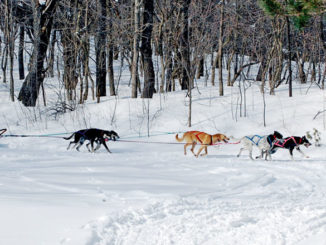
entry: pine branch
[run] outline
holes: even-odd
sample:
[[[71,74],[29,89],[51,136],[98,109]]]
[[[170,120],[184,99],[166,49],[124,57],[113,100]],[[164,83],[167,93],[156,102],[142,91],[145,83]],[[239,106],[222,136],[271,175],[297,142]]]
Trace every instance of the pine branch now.
[[[259,4],[262,9],[269,15],[272,16],[285,14],[284,13],[283,9],[280,3],[275,0],[259,0]]]

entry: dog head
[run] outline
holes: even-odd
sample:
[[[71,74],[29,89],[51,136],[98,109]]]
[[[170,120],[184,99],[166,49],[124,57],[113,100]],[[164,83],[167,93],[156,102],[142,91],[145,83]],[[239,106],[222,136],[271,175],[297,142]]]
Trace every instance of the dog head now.
[[[278,139],[282,139],[283,137],[283,135],[277,131],[276,132],[275,130],[273,134],[274,138]]]
[[[307,136],[303,136],[302,138],[301,136],[302,143],[304,146],[308,148],[310,145],[311,147],[311,144],[306,137]]]
[[[104,137],[106,141],[111,140],[115,141],[117,141],[115,140],[120,138],[118,134],[114,131],[113,130],[111,131],[103,131],[103,139]]]
[[[225,143],[229,143],[227,142],[231,139],[230,138],[223,134],[219,134],[219,141],[224,141]]]
[[[119,136],[115,131],[111,130],[110,132],[109,130],[110,139],[114,141],[117,141],[115,140],[121,138]]]

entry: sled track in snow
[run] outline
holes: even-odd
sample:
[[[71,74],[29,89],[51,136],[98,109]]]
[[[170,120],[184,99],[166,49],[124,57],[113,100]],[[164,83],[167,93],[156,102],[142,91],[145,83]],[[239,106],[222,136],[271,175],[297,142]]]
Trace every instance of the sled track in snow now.
[[[88,243],[89,245],[108,244],[294,244],[310,235],[315,233],[325,228],[326,222],[326,214],[325,209],[318,209],[312,210],[308,208],[275,207],[269,206],[268,207],[258,206],[254,203],[240,203],[209,201],[188,201],[182,199],[172,203],[157,203],[140,210],[130,210],[118,215],[110,217],[101,222],[90,224],[92,231],[92,236]],[[246,210],[244,215],[241,210]]]
[[[257,161],[257,162],[244,165],[240,172],[236,172],[240,165],[236,165],[234,169],[228,169],[237,173],[226,177],[224,187],[217,187],[215,192],[206,193],[198,195],[192,194],[172,200],[155,202],[140,209],[129,209],[116,214],[111,214],[98,221],[90,222],[86,227],[92,231],[92,235],[87,244],[91,245],[112,244],[208,244],[296,244],[300,241],[319,232],[326,230],[326,205],[325,191],[323,187],[325,170],[321,164],[310,165],[293,162],[269,162]],[[226,171],[223,167],[210,170],[213,174]],[[238,174],[241,181],[233,181]]]

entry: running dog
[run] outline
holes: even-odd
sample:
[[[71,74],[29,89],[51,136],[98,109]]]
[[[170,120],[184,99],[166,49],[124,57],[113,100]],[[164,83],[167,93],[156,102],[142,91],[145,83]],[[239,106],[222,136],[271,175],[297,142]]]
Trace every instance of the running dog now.
[[[294,148],[300,152],[304,157],[309,158],[309,156],[305,155],[298,146],[303,145],[308,148],[311,144],[306,137],[306,136],[301,137],[297,136],[291,136],[286,138],[285,138],[282,140],[278,140],[275,142],[270,150],[270,153],[274,153],[278,148],[288,149],[292,160],[294,160],[293,156],[293,152]]]
[[[191,152],[197,157],[199,156],[200,152],[204,149],[205,149],[205,153],[200,155],[201,156],[208,155],[207,148],[209,145],[213,145],[217,142],[221,142],[222,141],[226,143],[230,140],[226,135],[222,134],[217,134],[211,135],[203,132],[197,131],[188,131],[183,134],[182,138],[179,138],[177,133],[175,137],[178,142],[186,141],[186,143],[184,146],[184,153],[186,156],[186,148],[191,145]],[[199,150],[197,154],[194,153],[194,149],[197,143],[202,145],[201,146]]]
[[[251,160],[254,160],[252,156],[253,146],[257,146],[259,149],[261,153],[261,155],[255,158],[263,158],[264,153],[266,153],[266,155],[265,159],[266,161],[268,156],[271,161],[271,154],[270,150],[273,145],[273,142],[278,139],[282,139],[284,137],[279,132],[275,131],[273,132],[275,133],[268,135],[263,136],[255,135],[251,135],[245,136],[240,139],[241,144],[242,142],[242,146],[237,156],[239,158],[243,150],[248,150],[249,152],[249,156]]]
[[[108,131],[100,129],[90,128],[92,129],[83,129],[75,132],[69,137],[64,137],[65,141],[71,139],[74,135],[74,140],[70,142],[67,148],[68,151],[71,145],[71,144],[75,144],[72,148],[76,147],[76,150],[79,151],[79,148],[84,144],[85,140],[89,140],[90,142],[86,145],[89,152],[94,152],[99,149],[102,143],[109,153],[111,153],[111,152],[107,146],[105,141],[110,140],[116,141],[117,138],[120,138],[118,134],[114,131]],[[98,143],[97,144],[96,148],[94,150],[94,142]],[[89,149],[89,145],[91,145],[91,150]]]

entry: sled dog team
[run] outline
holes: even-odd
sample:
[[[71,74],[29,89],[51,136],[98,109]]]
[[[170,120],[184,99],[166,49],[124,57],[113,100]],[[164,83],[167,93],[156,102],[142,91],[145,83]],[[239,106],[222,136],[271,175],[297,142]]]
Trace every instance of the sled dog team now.
[[[263,158],[271,160],[271,154],[275,153],[278,148],[288,149],[292,160],[293,160],[293,150],[295,149],[299,151],[304,157],[308,157],[300,150],[300,145],[303,145],[308,148],[311,144],[306,137],[292,136],[283,138],[283,135],[276,131],[271,134],[262,136],[258,135],[248,135],[241,138],[237,139],[242,146],[237,156],[238,158],[244,150],[248,150],[250,159],[254,160],[252,155],[253,147],[257,147],[260,151],[260,155],[256,157],[256,159]],[[207,147],[211,145],[215,145],[221,142],[228,143],[230,139],[236,139],[232,136],[228,137],[223,134],[216,134],[212,135],[199,131],[189,131],[184,133],[180,139],[177,133],[175,137],[178,142],[185,142],[184,149],[184,153],[186,156],[187,147],[191,145],[191,151],[196,157],[203,156],[208,154]],[[74,140],[69,143],[67,151],[73,143],[74,145],[72,148],[76,147],[77,151],[87,139],[90,142],[86,144],[88,151],[93,152],[97,151],[102,144],[110,154],[111,153],[105,141],[111,140],[115,141],[121,137],[114,131],[110,131],[92,128],[90,129],[84,129],[74,132],[70,137],[64,137],[64,139],[68,140],[74,137]],[[194,151],[196,144],[201,144],[197,154]],[[94,142],[98,145],[94,149]],[[205,153],[200,154],[204,149]],[[89,147],[91,144],[91,150]]]
[[[301,137],[297,136],[292,136],[284,138],[283,139],[283,135],[276,131],[273,132],[275,133],[263,136],[255,135],[248,135],[238,139],[242,146],[237,156],[238,157],[240,156],[243,150],[249,151],[249,155],[250,159],[254,160],[252,156],[253,147],[256,146],[260,151],[260,155],[256,157],[256,159],[263,158],[265,153],[265,161],[268,157],[271,161],[271,154],[275,153],[278,148],[288,149],[292,160],[293,160],[293,150],[295,149],[299,151],[304,157],[309,157],[303,153],[300,148],[300,145],[303,145],[308,148],[311,144],[305,136]],[[197,131],[187,131],[183,135],[180,139],[177,133],[175,137],[178,142],[186,141],[186,143],[184,146],[184,153],[186,156],[186,150],[188,146],[191,146],[191,151],[196,157],[201,156],[207,155],[207,148],[209,145],[213,145],[219,142],[223,141],[227,144],[230,138],[234,139],[234,137],[228,137],[223,134],[219,134],[211,135],[203,132]],[[201,146],[196,155],[194,151],[196,144],[200,144]],[[205,153],[200,154],[203,149],[205,149]]]

